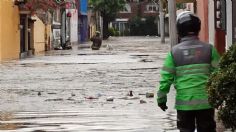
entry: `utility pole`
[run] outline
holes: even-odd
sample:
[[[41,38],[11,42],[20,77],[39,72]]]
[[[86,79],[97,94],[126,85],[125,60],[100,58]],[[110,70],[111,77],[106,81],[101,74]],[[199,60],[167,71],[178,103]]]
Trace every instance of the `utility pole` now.
[[[177,36],[176,21],[176,0],[168,0],[168,4],[169,18],[169,27],[170,41],[171,47],[172,47],[177,44],[178,41]]]
[[[160,29],[161,43],[165,43],[165,28],[164,19],[163,4],[163,0],[159,0],[159,13],[160,25]]]

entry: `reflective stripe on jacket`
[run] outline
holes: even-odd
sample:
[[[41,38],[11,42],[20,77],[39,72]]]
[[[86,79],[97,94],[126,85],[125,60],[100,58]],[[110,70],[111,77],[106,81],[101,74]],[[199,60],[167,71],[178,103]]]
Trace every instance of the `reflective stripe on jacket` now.
[[[157,95],[157,102],[162,103],[167,102],[167,94],[170,89],[170,87],[173,83],[176,90],[176,99],[175,108],[178,110],[196,110],[212,108],[208,102],[208,96],[206,88],[206,83],[208,79],[210,74],[217,68],[217,64],[219,59],[219,56],[216,50],[212,45],[204,43],[199,41],[197,37],[187,37],[182,39],[181,38],[181,43],[173,47],[171,52],[168,54],[161,72],[160,86]]]

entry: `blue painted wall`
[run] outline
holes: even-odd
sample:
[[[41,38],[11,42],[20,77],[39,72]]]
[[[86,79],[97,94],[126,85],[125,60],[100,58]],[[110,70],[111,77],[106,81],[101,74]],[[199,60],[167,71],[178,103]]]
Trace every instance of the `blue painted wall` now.
[[[79,39],[82,44],[84,42],[87,41],[88,37],[88,20],[87,16],[88,0],[79,0],[80,4],[79,11],[79,17],[78,15],[79,21]]]
[[[88,20],[86,15],[81,15],[83,16],[80,16],[81,25],[80,30],[80,34],[81,32],[80,37],[80,42],[82,43],[86,41],[88,36],[87,34],[88,34],[87,30],[88,32]]]
[[[88,2],[87,1],[89,0],[80,0],[80,13],[84,15],[88,14],[87,13]]]

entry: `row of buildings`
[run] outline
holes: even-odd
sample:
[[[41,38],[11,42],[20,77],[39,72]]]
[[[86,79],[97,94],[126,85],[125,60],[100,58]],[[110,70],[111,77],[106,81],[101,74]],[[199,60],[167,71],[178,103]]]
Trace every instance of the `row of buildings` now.
[[[126,0],[126,2],[124,10],[118,13],[118,15],[114,22],[112,22],[111,27],[112,27],[118,30],[120,34],[121,35],[125,34],[124,32],[128,29],[130,28],[130,21],[136,17],[138,17],[142,18],[143,21],[145,21],[145,18],[150,17],[156,17],[156,25],[159,26],[157,23],[158,19],[159,11],[158,1],[156,0]],[[168,32],[168,24],[166,27],[166,31]],[[158,26],[157,29],[159,29]],[[167,20],[166,22],[168,22]]]
[[[31,12],[21,8],[22,5],[24,5],[26,0],[0,0],[0,61],[23,58],[33,55],[39,54],[49,50],[62,49],[66,49],[70,48],[71,44],[76,43],[81,43],[85,42],[92,36],[93,36],[96,30],[102,31],[102,18],[97,12],[93,12],[88,4],[88,0],[61,0],[66,1],[68,5],[66,9],[57,9],[52,12],[37,12],[36,15],[32,15]],[[158,5],[151,0],[145,0],[141,1],[137,0],[127,0],[126,8],[118,14],[117,19],[113,22],[111,24],[115,29],[119,31],[121,35],[128,26],[129,20],[136,16],[136,15],[140,13],[140,16],[143,17],[151,16],[158,17]]]
[[[88,24],[87,4],[88,4],[87,0],[66,0],[66,8],[58,9],[53,10],[55,11],[46,12],[38,10],[35,14],[37,15],[31,15],[33,13],[21,7],[26,3],[26,0],[0,0],[0,61],[24,58],[32,55],[39,54],[45,51],[57,49],[66,49],[70,48],[71,44],[86,41],[89,35],[87,30]]]
[[[102,19],[98,12],[93,12],[88,5],[88,0],[65,0],[68,4],[67,9],[58,9],[50,13],[38,12],[37,15],[31,15],[29,11],[21,9],[20,3],[26,0],[0,0],[0,61],[14,59],[22,58],[40,53],[48,50],[57,49],[70,48],[71,44],[76,43],[82,43],[88,40],[92,36],[96,30],[102,31]],[[188,10],[192,11],[198,15],[202,21],[202,29],[199,36],[201,40],[214,44],[220,53],[222,53],[236,42],[236,0],[176,0],[177,4],[182,4],[184,5],[182,10]],[[125,31],[130,28],[129,25],[130,20],[137,16],[141,17],[144,22],[147,16],[156,17],[157,31],[159,36],[160,22],[158,18],[159,10],[158,0],[126,0],[125,8],[118,13],[118,17],[109,25],[119,31],[120,35],[124,34]],[[166,12],[165,19],[165,31],[168,36],[169,27],[168,22],[169,20],[167,11],[163,10]]]
[[[177,10],[177,14],[185,10],[191,11],[198,15],[202,21],[201,30],[199,36],[201,40],[215,45],[219,52],[222,53],[226,51],[231,45],[236,43],[236,0],[176,0],[176,4],[181,4],[182,9]],[[117,29],[122,33],[129,27],[129,20],[136,16],[138,14],[144,18],[148,16],[157,16],[158,18],[159,13],[159,9],[158,0],[127,0],[127,4],[125,5],[126,9],[118,14],[118,18],[113,22],[112,26]],[[169,28],[169,21],[168,13],[164,8],[165,16],[165,32],[168,36]],[[158,33],[160,33],[159,29],[159,19],[157,19]]]

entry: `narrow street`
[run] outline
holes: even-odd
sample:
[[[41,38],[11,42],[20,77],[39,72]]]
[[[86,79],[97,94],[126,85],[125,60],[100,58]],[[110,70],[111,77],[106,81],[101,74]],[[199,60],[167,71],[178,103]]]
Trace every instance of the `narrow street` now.
[[[164,58],[169,49],[169,44],[160,44],[160,38],[156,37],[113,37],[108,40],[103,42],[103,47],[97,51],[92,51],[87,44],[74,46],[72,50],[63,50],[53,51],[37,56],[31,58],[1,63],[0,68],[0,131],[3,132],[67,132],[105,131],[110,132],[116,131],[123,132],[176,132],[176,113],[173,107],[174,97],[174,90],[169,94],[168,107],[167,112],[163,112],[157,107],[155,98],[147,98],[145,93],[154,93],[156,97],[156,89],[159,79],[159,73]],[[132,90],[133,96],[126,95]],[[107,44],[111,47],[109,50]]]

